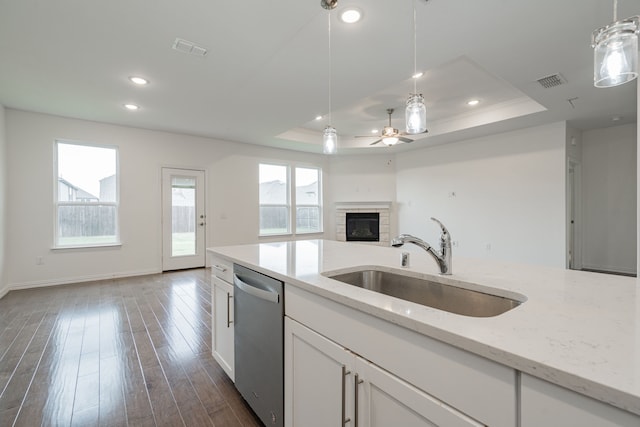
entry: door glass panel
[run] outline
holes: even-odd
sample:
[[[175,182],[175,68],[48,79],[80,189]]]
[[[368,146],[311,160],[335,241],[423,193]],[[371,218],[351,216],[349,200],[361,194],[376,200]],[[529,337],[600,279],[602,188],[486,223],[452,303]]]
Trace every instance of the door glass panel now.
[[[196,179],[188,177],[178,177],[174,176],[171,181],[172,193],[172,256],[187,256],[196,254]]]

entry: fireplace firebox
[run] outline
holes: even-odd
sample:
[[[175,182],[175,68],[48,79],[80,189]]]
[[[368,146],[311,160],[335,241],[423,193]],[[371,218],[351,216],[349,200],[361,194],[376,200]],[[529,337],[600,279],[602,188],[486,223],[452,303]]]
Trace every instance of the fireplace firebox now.
[[[362,241],[375,242],[380,241],[380,213],[353,212],[346,212],[346,241]]]

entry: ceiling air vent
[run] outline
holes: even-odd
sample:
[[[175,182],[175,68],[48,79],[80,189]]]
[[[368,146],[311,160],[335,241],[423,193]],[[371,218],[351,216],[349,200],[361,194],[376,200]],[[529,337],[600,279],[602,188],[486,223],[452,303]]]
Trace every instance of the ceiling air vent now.
[[[180,38],[176,38],[172,46],[172,48],[183,53],[191,54],[196,56],[200,56],[202,57],[206,55],[207,49],[197,45],[194,43]]]
[[[566,81],[560,74],[554,74],[544,77],[543,77],[537,80],[538,83],[545,88],[550,88],[558,86],[563,84],[567,82]]]

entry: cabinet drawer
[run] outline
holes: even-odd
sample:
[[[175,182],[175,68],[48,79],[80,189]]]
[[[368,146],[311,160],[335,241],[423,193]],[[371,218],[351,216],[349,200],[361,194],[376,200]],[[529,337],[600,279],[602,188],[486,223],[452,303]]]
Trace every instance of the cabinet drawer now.
[[[233,263],[223,258],[216,256],[211,256],[211,262],[212,274],[217,277],[229,283],[233,283]]]
[[[420,389],[453,407],[470,417],[492,427],[513,426],[517,423],[516,373],[513,369],[421,334],[327,299],[293,286],[285,286],[285,314]]]

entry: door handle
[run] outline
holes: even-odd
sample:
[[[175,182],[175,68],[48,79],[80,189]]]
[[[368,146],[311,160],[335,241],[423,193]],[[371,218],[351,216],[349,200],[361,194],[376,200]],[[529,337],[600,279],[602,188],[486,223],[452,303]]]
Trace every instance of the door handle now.
[[[354,388],[354,421],[354,427],[358,427],[358,418],[359,414],[358,407],[359,385],[363,383],[363,380],[359,379],[359,375],[356,373],[354,377],[355,381]]]
[[[278,304],[279,302],[279,294],[276,292],[264,290],[255,287],[242,281],[238,276],[234,274],[234,284],[241,290],[249,294],[261,299]]]
[[[352,372],[347,371],[345,364],[342,367],[342,397],[341,420],[341,427],[342,427],[351,421],[351,419],[346,417],[346,376]]]
[[[228,291],[227,293],[227,327],[228,329],[233,322],[233,321],[230,320],[230,301],[233,296],[232,297]]]

